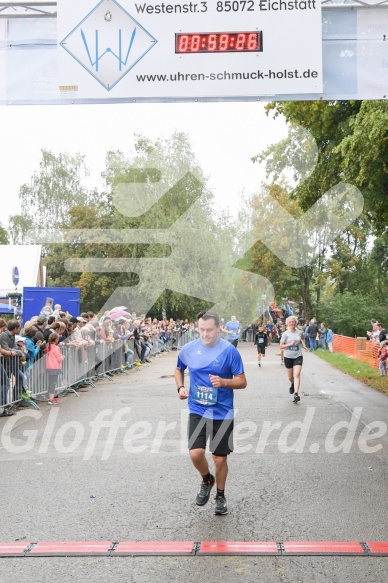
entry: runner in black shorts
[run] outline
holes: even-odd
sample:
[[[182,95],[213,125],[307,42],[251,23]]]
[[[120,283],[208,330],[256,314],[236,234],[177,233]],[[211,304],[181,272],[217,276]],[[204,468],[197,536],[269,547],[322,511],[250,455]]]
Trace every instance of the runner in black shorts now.
[[[258,366],[261,367],[261,360],[262,354],[265,358],[265,349],[268,344],[268,338],[263,324],[261,324],[258,329],[259,330],[255,333],[254,340],[254,345],[255,343],[257,347],[258,357]]]
[[[280,338],[280,349],[284,351],[284,363],[287,371],[287,375],[290,382],[289,392],[294,395],[294,403],[298,403],[300,400],[299,390],[300,386],[300,378],[303,361],[302,352],[300,346],[302,344],[305,350],[308,351],[304,341],[302,332],[296,328],[297,324],[297,319],[293,316],[287,317],[286,324],[287,328]]]
[[[230,343],[220,338],[220,320],[217,313],[209,311],[198,314],[198,330],[200,338],[184,345],[179,354],[175,375],[180,400],[188,399],[189,415],[188,433],[190,458],[194,466],[202,477],[199,491],[196,497],[196,504],[201,507],[207,503],[213,486],[217,488],[214,512],[217,515],[223,515],[228,513],[225,490],[228,467],[227,457],[233,449],[234,392],[238,389],[244,389],[247,383],[241,356],[236,348]],[[215,475],[211,474],[206,455],[206,441],[210,438],[210,447],[215,468]],[[188,366],[190,373],[190,387],[186,388],[184,381],[184,372]]]
[[[206,449],[206,445],[207,439],[210,439],[209,444],[209,448],[212,454],[216,456],[228,456],[233,450],[233,419],[216,420],[206,418],[196,414],[190,414],[189,418],[188,433],[188,440],[189,450],[202,449]]]

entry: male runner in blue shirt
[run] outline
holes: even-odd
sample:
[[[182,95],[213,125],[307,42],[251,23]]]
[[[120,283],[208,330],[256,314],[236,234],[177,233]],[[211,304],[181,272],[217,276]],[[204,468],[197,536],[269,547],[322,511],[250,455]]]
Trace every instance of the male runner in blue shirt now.
[[[228,514],[225,496],[225,484],[228,471],[227,457],[233,450],[233,425],[234,413],[233,404],[234,390],[246,388],[247,383],[240,354],[232,344],[219,337],[220,329],[220,320],[218,314],[211,311],[198,313],[198,331],[200,338],[187,344],[181,349],[175,371],[175,377],[180,400],[188,399],[189,414],[188,439],[190,457],[194,466],[202,476],[202,482],[196,498],[196,504],[202,506],[208,502],[211,490],[215,483],[217,487],[215,514]],[[215,477],[210,473],[208,462],[205,455],[206,441],[210,435],[210,448],[215,466]],[[184,386],[184,371],[188,366],[190,374],[190,389]]]
[[[231,320],[226,323],[223,332],[224,332],[228,333],[227,340],[231,343],[237,348],[239,336],[240,336],[241,330],[240,322],[237,320],[236,316],[231,316]]]

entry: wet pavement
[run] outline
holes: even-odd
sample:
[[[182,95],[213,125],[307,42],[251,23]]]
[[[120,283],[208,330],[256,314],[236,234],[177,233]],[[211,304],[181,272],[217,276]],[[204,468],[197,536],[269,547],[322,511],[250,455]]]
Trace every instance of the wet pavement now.
[[[232,541],[388,541],[387,522],[388,398],[328,365],[313,354],[306,354],[303,368],[300,404],[293,404],[284,367],[280,365],[279,345],[270,346],[261,368],[257,367],[255,346],[244,343],[240,346],[249,386],[236,392],[235,451],[230,457],[226,494],[230,514],[215,517],[212,499],[204,508],[194,505],[200,480],[188,457],[186,445],[187,403],[178,399],[173,375],[177,352],[166,353],[144,369],[115,376],[113,381],[103,380],[86,392],[65,396],[58,408],[42,404],[40,411],[25,410],[8,419],[0,419],[2,483],[0,541]],[[388,557],[288,556],[234,556],[148,557],[51,557],[0,558],[0,583],[98,581],[139,583],[173,581],[221,583],[238,582],[387,582]]]

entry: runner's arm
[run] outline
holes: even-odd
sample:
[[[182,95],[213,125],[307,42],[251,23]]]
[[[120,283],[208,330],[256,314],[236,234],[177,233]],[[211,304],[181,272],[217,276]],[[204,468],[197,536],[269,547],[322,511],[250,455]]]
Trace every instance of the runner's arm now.
[[[188,398],[188,391],[184,385],[184,371],[183,371],[177,367],[175,369],[174,376],[177,387],[181,387],[178,391],[179,399],[183,400]]]
[[[221,387],[231,389],[233,390],[238,389],[244,389],[247,385],[247,381],[244,373],[237,375],[231,379],[225,379],[220,377],[216,375],[209,375],[210,381],[212,383],[213,387],[217,388]]]

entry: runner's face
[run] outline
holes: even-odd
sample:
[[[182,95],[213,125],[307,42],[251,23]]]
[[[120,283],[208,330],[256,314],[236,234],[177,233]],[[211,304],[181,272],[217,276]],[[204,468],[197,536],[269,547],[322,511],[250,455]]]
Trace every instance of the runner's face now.
[[[215,344],[218,340],[219,330],[220,332],[220,326],[217,326],[213,318],[204,321],[201,317],[198,322],[198,330],[202,343],[206,346],[211,346]]]
[[[289,324],[289,328],[292,330],[296,328],[296,324],[295,320],[290,320],[288,326]]]

